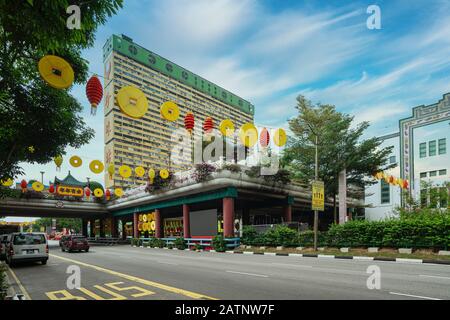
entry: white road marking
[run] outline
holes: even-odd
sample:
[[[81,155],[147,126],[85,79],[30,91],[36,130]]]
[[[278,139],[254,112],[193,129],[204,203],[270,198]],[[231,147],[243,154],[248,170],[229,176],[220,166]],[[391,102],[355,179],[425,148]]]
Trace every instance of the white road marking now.
[[[162,261],[157,261],[158,263],[172,265],[177,265],[177,266],[180,264],[170,262]]]
[[[253,276],[257,277],[261,277],[268,278],[268,276],[266,275],[257,274],[249,273],[242,272],[232,271],[226,271],[227,273],[231,273],[245,275]]]
[[[422,296],[413,295],[401,293],[392,292],[388,292],[393,295],[405,296],[410,297],[423,299],[430,300],[442,300],[442,299],[430,297]]]
[[[421,277],[435,278],[440,279],[446,279],[450,280],[450,277],[441,276],[427,275],[418,275]]]
[[[307,265],[293,264],[276,263],[271,263],[272,265],[283,266],[293,267],[297,267],[312,268],[312,266],[311,265]]]

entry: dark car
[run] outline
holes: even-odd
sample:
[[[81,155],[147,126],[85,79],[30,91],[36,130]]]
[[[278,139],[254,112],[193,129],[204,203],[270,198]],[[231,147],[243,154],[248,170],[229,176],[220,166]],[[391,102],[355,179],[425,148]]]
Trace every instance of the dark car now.
[[[66,250],[70,252],[77,251],[84,251],[88,252],[89,250],[89,244],[86,237],[78,235],[69,235],[67,236],[63,236],[60,241],[60,246],[62,251],[66,251]]]

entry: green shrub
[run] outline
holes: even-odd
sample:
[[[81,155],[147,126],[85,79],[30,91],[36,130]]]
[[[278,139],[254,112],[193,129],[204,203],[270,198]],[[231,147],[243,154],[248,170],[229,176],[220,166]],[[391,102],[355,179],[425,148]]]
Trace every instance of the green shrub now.
[[[185,241],[183,237],[175,239],[174,244],[175,247],[180,250],[184,250],[186,247]]]
[[[243,226],[241,241],[241,244],[246,245],[258,245],[255,241],[258,236],[258,234],[253,226]]]
[[[202,250],[203,249],[202,245],[199,244],[201,243],[197,243],[194,245],[194,249],[197,250]]]
[[[160,248],[161,248],[165,247],[166,243],[166,242],[160,239],[155,238],[154,241],[154,246]]]
[[[212,239],[212,245],[214,250],[218,252],[225,252],[226,250],[226,243],[224,238],[222,235],[218,235]]]
[[[6,297],[8,288],[8,284],[6,278],[6,269],[5,265],[0,263],[0,301],[4,300]]]

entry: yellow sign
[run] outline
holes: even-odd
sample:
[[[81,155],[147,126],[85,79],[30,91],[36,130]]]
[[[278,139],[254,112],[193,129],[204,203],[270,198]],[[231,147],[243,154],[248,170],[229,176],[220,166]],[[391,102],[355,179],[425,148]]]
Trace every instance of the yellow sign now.
[[[313,181],[312,186],[312,210],[324,211],[324,185],[323,181]]]

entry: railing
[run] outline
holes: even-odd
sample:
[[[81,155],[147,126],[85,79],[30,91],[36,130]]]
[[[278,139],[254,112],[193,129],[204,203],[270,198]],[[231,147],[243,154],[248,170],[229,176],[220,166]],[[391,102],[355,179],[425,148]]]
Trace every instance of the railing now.
[[[210,238],[185,238],[184,240],[187,247],[189,248],[198,245],[202,246],[204,248],[212,248],[212,239]],[[226,246],[228,248],[235,248],[239,246],[240,246],[240,238],[225,238]],[[167,248],[170,245],[174,246],[174,243],[177,238],[173,237],[168,237],[170,238],[160,238],[160,240],[164,241]],[[144,242],[148,242],[156,238],[145,238],[141,237],[140,239],[139,237],[140,243],[141,246]]]
[[[122,240],[121,238],[101,237],[88,237],[87,240],[89,243],[90,244],[109,245],[126,244],[131,242],[128,240]]]

